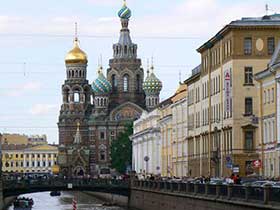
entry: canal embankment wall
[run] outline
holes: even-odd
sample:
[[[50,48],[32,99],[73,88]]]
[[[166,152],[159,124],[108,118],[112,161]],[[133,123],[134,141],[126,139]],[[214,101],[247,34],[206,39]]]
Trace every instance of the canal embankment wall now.
[[[85,193],[92,196],[97,198],[103,201],[104,201],[109,204],[112,204],[123,207],[128,207],[129,201],[128,203],[129,199],[127,196],[112,194],[108,193],[96,192],[92,192],[86,191],[88,192],[83,192]]]
[[[15,196],[10,196],[12,197],[7,197],[3,199],[3,203],[2,210],[5,210],[9,208],[7,207],[10,207],[13,202],[17,197]]]
[[[263,204],[245,202],[237,199],[232,200],[228,200],[212,197],[208,197],[196,195],[192,195],[172,192],[173,193],[166,192],[154,191],[141,189],[131,189],[130,197],[129,202],[129,208],[141,210],[158,210],[156,209],[165,210],[226,210],[280,210],[280,206],[263,205]]]

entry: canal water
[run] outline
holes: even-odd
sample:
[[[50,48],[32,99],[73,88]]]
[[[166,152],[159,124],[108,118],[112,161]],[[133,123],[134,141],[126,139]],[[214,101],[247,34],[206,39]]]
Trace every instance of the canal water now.
[[[103,201],[93,197],[81,192],[62,192],[61,196],[55,197],[51,197],[49,192],[43,192],[41,193],[27,194],[23,196],[25,197],[32,198],[34,202],[34,206],[33,206],[32,210],[73,210],[72,201],[72,200],[74,196],[77,202],[77,210],[126,210],[123,208],[115,206],[109,207],[102,206]],[[14,210],[13,206],[12,206],[7,209],[10,210]]]

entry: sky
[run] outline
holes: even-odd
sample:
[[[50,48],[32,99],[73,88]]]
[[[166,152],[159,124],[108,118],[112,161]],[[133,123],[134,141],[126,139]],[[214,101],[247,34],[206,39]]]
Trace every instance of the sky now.
[[[61,88],[66,76],[64,58],[67,52],[72,49],[75,23],[78,22],[78,32],[81,48],[87,53],[89,62],[88,67],[88,79],[91,84],[96,77],[96,71],[98,63],[98,58],[102,55],[102,63],[104,68],[108,68],[108,60],[113,57],[112,44],[117,42],[120,28],[120,23],[117,13],[122,5],[122,0],[37,0],[10,0],[1,2],[0,15],[0,133],[15,133],[31,135],[36,134],[47,134],[49,143],[58,143],[58,133],[57,124],[60,106],[62,102]],[[127,0],[127,5],[133,11],[129,26],[133,42],[138,44],[138,57],[142,59],[143,66],[146,71],[147,59],[154,57],[155,73],[162,80],[164,88],[161,93],[162,100],[172,95],[176,90],[179,84],[180,72],[182,81],[189,77],[193,68],[200,64],[200,55],[195,50],[210,38],[219,30],[231,21],[245,17],[259,17],[266,14],[265,5],[269,5],[269,14],[280,12],[280,0],[274,0]]]

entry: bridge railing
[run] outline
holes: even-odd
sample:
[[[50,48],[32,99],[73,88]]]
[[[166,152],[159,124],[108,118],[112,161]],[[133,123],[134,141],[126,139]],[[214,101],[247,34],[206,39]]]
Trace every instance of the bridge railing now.
[[[15,189],[36,188],[49,188],[56,187],[67,188],[70,183],[73,188],[76,187],[106,187],[104,186],[116,187],[129,188],[129,181],[127,180],[104,179],[67,179],[52,178],[48,179],[35,179],[23,180],[25,179],[19,180],[3,180],[3,188],[9,190]]]
[[[221,199],[232,200],[241,200],[247,202],[267,204],[272,204],[277,203],[278,206],[280,202],[280,188],[274,188],[269,185],[262,187],[257,187],[237,185],[229,184],[231,185],[213,184],[202,184],[187,182],[159,181],[137,180],[133,180],[132,184],[132,188],[147,190],[158,192],[171,192],[191,195],[196,196],[196,195],[208,197],[213,197]]]

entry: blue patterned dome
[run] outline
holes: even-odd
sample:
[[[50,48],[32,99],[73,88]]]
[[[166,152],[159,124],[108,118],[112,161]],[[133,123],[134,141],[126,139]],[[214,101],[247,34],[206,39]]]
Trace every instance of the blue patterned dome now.
[[[118,13],[118,16],[122,19],[128,19],[130,18],[132,14],[130,9],[126,6],[126,1],[124,1],[124,5],[123,6]]]
[[[111,84],[110,83],[103,74],[102,69],[102,67],[100,67],[98,71],[98,77],[92,84],[92,88],[95,94],[98,95],[107,94],[111,92],[112,88]]]
[[[153,72],[149,75],[148,75],[144,83],[143,84],[143,90],[145,91],[146,95],[148,95],[159,94],[162,89],[162,82],[157,78]]]

